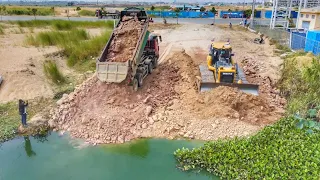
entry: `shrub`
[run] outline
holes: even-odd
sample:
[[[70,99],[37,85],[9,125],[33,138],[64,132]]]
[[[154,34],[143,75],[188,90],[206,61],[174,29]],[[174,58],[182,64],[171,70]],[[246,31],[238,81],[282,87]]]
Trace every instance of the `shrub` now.
[[[279,80],[278,85],[282,93],[286,96],[288,100],[288,105],[287,105],[289,113],[295,113],[306,114],[308,108],[313,108],[319,104],[320,104],[320,80],[319,82],[320,74],[320,58],[310,58],[305,57],[307,62],[300,62],[304,60],[299,57],[303,57],[305,53],[298,53],[287,57],[284,61],[282,72],[282,78]]]
[[[3,25],[0,24],[0,35],[6,34],[5,33]]]
[[[80,10],[79,13],[80,16],[95,16],[95,11],[85,10]]]
[[[37,9],[36,14],[40,16],[47,16],[52,14],[52,9],[50,8],[39,7],[35,8],[17,7],[12,7],[8,6],[6,12],[8,13],[6,14],[13,15],[34,15],[33,9]]]
[[[66,80],[65,78],[59,70],[55,62],[53,61],[48,61],[43,64],[44,71],[46,75],[50,80],[56,84],[61,84],[65,82]]]
[[[76,10],[76,11],[80,11],[81,9],[81,7],[77,7]]]

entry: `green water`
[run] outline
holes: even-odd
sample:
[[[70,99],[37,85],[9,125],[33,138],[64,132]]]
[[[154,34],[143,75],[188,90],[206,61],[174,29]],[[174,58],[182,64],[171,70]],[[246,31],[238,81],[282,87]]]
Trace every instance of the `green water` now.
[[[55,133],[53,133],[45,138],[19,138],[3,143],[0,147],[0,180],[90,180],[164,180],[200,180],[217,179],[219,178],[207,174],[201,173],[183,172],[177,169],[173,153],[177,148],[186,147],[193,148],[203,144],[199,142],[185,141],[174,141],[158,139],[150,139],[140,140],[133,143],[121,145],[109,145],[90,147],[79,147],[82,143],[81,141],[71,140],[66,136],[60,136]]]

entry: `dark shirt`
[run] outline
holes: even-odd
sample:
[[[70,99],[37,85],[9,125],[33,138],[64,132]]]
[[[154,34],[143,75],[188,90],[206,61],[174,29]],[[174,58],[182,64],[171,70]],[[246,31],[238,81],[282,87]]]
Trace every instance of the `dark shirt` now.
[[[28,105],[28,103],[26,103],[23,101],[21,102],[19,102],[19,114],[21,115],[26,113],[26,108]]]

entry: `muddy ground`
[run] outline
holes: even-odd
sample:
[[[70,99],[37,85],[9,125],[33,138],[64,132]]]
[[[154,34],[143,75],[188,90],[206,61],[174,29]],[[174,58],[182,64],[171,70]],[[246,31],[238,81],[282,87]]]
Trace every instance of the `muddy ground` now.
[[[52,119],[49,124],[57,130],[69,131],[72,137],[82,138],[91,143],[123,143],[140,137],[191,138],[206,140],[214,140],[220,138],[249,135],[256,132],[265,126],[274,122],[282,115],[285,102],[279,95],[278,91],[273,87],[279,76],[279,71],[282,60],[273,54],[274,47],[267,44],[258,45],[251,42],[257,35],[241,30],[230,30],[219,27],[198,25],[184,25],[173,29],[154,29],[156,33],[161,34],[163,41],[160,45],[161,53],[159,67],[146,79],[142,88],[137,92],[133,92],[132,87],[122,84],[106,84],[101,82],[94,76],[78,87],[75,92],[67,95],[57,102],[58,107],[51,111]],[[248,77],[249,82],[261,84],[259,96],[248,95],[232,88],[220,87],[205,93],[199,93],[196,86],[196,77],[199,76],[198,65],[205,63],[210,40],[224,40],[230,38],[236,60],[243,68]]]

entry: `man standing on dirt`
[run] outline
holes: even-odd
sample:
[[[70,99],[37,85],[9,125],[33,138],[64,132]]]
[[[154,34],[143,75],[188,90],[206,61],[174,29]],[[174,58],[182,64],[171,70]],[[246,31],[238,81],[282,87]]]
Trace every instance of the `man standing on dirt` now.
[[[19,113],[21,116],[21,122],[23,126],[25,126],[28,124],[26,123],[27,117],[27,110],[28,102],[24,102],[23,100],[19,99]]]

